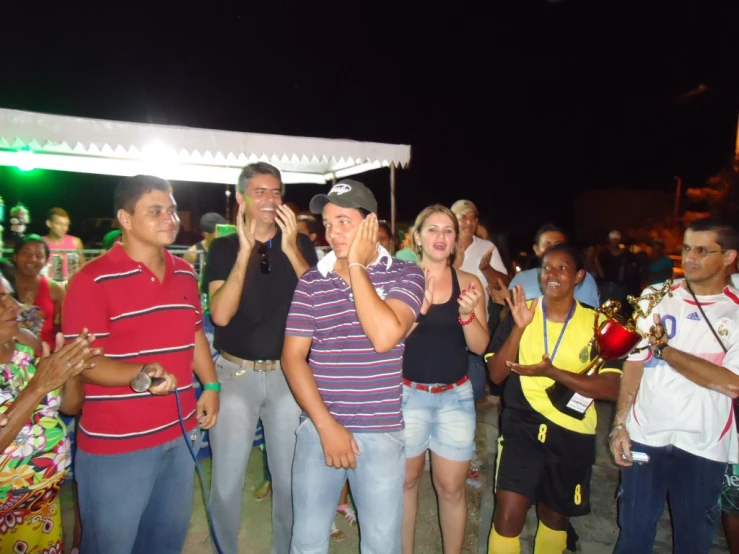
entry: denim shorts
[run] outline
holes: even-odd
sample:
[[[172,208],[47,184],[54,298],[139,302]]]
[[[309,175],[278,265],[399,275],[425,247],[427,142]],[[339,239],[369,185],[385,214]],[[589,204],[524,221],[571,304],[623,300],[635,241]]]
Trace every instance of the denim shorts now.
[[[475,447],[476,416],[472,385],[469,380],[461,385],[441,393],[426,392],[403,384],[403,415],[405,423],[406,457],[413,458],[423,454],[428,449],[446,459],[454,461],[467,461],[471,460]]]

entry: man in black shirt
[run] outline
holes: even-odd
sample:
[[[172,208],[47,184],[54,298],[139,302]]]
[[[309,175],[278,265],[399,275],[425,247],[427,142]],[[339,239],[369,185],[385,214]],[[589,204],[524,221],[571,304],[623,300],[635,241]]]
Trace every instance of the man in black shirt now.
[[[215,367],[222,387],[221,408],[218,424],[209,432],[213,454],[211,500],[215,529],[224,554],[237,554],[241,517],[242,495],[247,464],[258,420],[262,419],[273,489],[273,554],[288,554],[291,540],[292,520],[291,472],[300,410],[288,386],[280,365],[286,318],[298,279],[306,270],[317,262],[315,251],[308,237],[298,232],[295,214],[282,201],[283,186],[279,169],[262,162],[245,166],[238,181],[236,198],[239,205],[236,234],[215,240],[210,247],[204,279],[210,298],[209,307],[215,330],[214,346],[219,352]]]

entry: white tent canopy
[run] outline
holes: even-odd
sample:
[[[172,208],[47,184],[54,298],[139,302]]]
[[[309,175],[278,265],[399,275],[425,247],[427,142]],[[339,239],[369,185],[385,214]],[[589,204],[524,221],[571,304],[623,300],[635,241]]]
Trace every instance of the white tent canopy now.
[[[406,167],[410,160],[410,146],[328,139],[236,132],[94,119],[20,111],[0,108],[0,165],[109,175],[128,176],[144,173],[157,175],[170,180],[235,184],[242,167],[255,161],[266,161],[281,169],[285,184],[302,183],[321,184],[381,167]]]

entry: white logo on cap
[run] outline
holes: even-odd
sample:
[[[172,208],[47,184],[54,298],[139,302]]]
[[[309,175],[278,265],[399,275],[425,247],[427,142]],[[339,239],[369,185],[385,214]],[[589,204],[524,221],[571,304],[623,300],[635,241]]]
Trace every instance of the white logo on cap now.
[[[333,186],[332,188],[329,192],[329,194],[334,193],[338,195],[341,195],[351,191],[352,189],[351,185],[343,183],[342,184],[338,184]]]

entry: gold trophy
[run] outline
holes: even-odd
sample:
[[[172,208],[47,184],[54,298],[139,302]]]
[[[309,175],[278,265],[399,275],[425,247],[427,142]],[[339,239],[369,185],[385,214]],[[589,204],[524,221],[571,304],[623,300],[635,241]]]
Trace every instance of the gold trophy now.
[[[637,323],[640,318],[646,319],[665,296],[672,296],[672,280],[667,280],[660,289],[650,284],[650,291],[639,297],[627,296],[627,300],[634,310],[627,322],[619,313],[621,305],[618,301],[608,300],[599,308],[595,308],[594,325],[594,335],[587,347],[588,355],[595,346],[596,356],[589,364],[576,373],[581,375],[599,372],[606,362],[624,358],[633,351],[638,343],[644,338],[637,328]],[[583,419],[586,410],[593,401],[577,394],[563,384],[554,382],[546,391],[553,405],[562,412],[578,419]],[[653,325],[644,337],[654,334],[655,330]],[[642,308],[641,303],[646,301],[646,306]],[[606,316],[600,324],[601,316]]]

